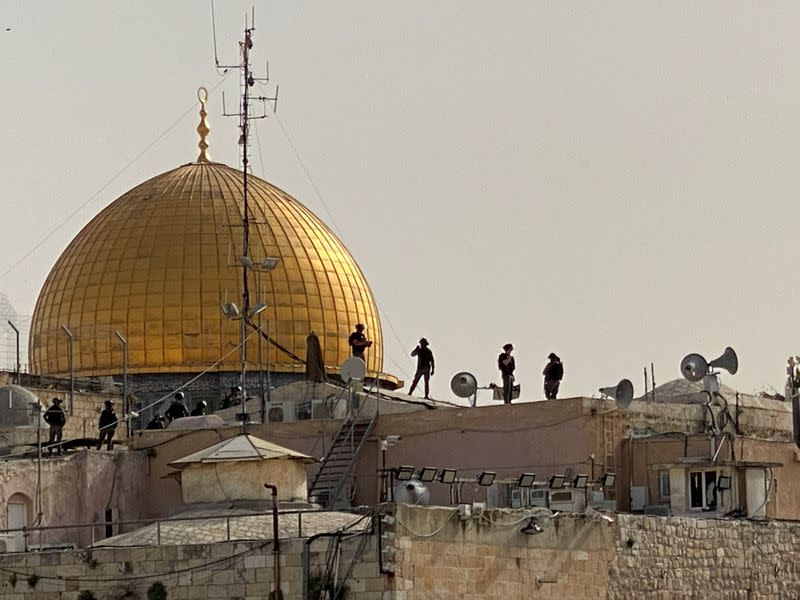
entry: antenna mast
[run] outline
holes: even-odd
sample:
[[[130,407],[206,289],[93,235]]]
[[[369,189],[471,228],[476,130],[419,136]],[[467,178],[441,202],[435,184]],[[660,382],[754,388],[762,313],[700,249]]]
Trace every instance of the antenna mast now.
[[[241,375],[243,426],[246,419],[246,399],[245,382],[247,361],[246,346],[245,323],[250,316],[251,307],[248,275],[249,267],[253,262],[249,255],[250,251],[250,226],[249,187],[248,183],[250,166],[248,153],[250,126],[250,121],[254,119],[262,119],[267,117],[266,104],[271,102],[275,112],[277,104],[277,89],[274,97],[256,96],[251,95],[251,89],[257,81],[266,85],[269,81],[269,77],[259,78],[254,76],[251,66],[250,53],[253,48],[254,18],[254,8],[250,20],[246,14],[243,36],[243,41],[239,42],[240,62],[235,65],[221,65],[217,56],[213,6],[212,1],[212,28],[214,32],[214,50],[216,67],[224,72],[234,68],[241,72],[240,93],[240,100],[237,112],[227,112],[225,108],[225,99],[223,91],[223,116],[238,116],[240,133],[239,141],[242,171],[242,226],[243,230],[242,243],[242,253],[239,260],[242,270],[242,304],[240,316]],[[252,106],[254,102],[260,102],[264,109],[260,114],[252,114]]]

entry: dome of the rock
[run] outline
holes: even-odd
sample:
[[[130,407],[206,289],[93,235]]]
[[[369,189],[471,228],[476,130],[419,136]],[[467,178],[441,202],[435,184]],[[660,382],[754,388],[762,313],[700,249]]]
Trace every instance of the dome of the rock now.
[[[119,197],[86,225],[57,260],[40,292],[32,319],[30,345],[31,371],[41,374],[64,376],[70,371],[65,326],[73,336],[74,372],[82,376],[116,375],[122,372],[122,349],[115,330],[127,339],[129,374],[195,373],[212,367],[216,371],[239,371],[241,364],[237,348],[240,337],[239,323],[221,314],[220,303],[233,302],[241,306],[242,286],[243,199],[242,171],[201,159],[152,178]],[[255,319],[275,342],[263,344],[263,360],[275,373],[303,372],[307,335],[313,331],[319,336],[325,366],[334,371],[349,355],[348,336],[356,323],[364,323],[374,344],[365,354],[369,372],[382,372],[382,335],[377,306],[362,271],[341,241],[321,220],[294,198],[267,182],[250,175],[248,180],[250,220],[250,257],[255,263],[272,256],[280,261],[272,273],[248,270],[251,305],[265,303],[269,307]],[[249,369],[255,368],[257,335],[247,328]]]

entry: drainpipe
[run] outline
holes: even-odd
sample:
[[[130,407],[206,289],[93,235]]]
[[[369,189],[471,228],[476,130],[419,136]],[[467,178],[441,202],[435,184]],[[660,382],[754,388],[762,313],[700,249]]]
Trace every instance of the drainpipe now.
[[[279,532],[278,519],[278,509],[277,486],[265,483],[264,487],[271,490],[272,498],[272,511],[273,533],[273,559],[274,565],[275,595],[274,600],[282,600],[283,597],[281,587],[280,558]]]

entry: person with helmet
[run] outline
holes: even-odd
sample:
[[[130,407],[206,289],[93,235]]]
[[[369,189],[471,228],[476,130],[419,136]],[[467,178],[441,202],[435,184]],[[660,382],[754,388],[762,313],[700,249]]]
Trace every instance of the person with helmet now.
[[[48,449],[48,455],[52,457],[54,445],[58,454],[62,455],[62,449],[61,444],[63,432],[63,428],[66,423],[66,415],[64,411],[61,407],[62,399],[57,398],[53,398],[51,406],[47,409],[43,415],[43,419],[49,425],[49,437],[47,445]]]
[[[416,348],[411,352],[411,356],[417,356],[417,369],[408,394],[412,395],[420,379],[424,377],[425,399],[429,399],[429,387],[430,377],[434,374],[435,370],[434,356],[429,347],[429,343],[426,338],[421,338]]]
[[[146,429],[149,430],[161,430],[165,429],[164,423],[165,419],[162,415],[156,414],[152,420],[147,424]]]
[[[184,393],[179,391],[174,394],[174,398],[172,402],[165,413],[165,416],[170,423],[177,419],[189,416],[188,411],[183,401],[185,396]]]
[[[547,399],[556,399],[559,388],[564,372],[563,365],[559,357],[554,353],[550,353],[548,357],[549,361],[545,367],[543,372],[544,378],[544,391]]]
[[[503,384],[503,399],[505,404],[510,404],[512,400],[513,386],[514,382],[515,360],[511,353],[515,347],[510,343],[503,345],[503,351],[498,358],[498,367],[500,371]]]
[[[206,413],[207,404],[204,400],[200,400],[196,405],[196,407],[191,411],[190,416],[204,416]]]
[[[111,451],[113,447],[112,442],[118,422],[117,416],[113,409],[113,402],[107,399],[104,403],[104,409],[101,411],[98,424],[99,432],[99,437],[97,446],[97,450],[100,450],[104,441],[107,441],[107,450]]]
[[[230,392],[223,399],[221,405],[221,409],[226,409],[238,404],[239,400],[238,399],[242,391],[242,387],[237,385],[230,388]]]

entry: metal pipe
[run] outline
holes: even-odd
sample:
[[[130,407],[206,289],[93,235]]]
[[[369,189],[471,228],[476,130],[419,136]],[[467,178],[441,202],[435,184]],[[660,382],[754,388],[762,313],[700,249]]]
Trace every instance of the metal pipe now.
[[[9,326],[13,329],[15,333],[16,343],[16,360],[15,377],[15,381],[16,385],[20,385],[21,381],[20,364],[20,333],[18,329],[11,320],[7,320]]]
[[[128,404],[128,352],[127,341],[118,330],[115,330],[115,334],[121,343],[123,352],[123,391],[122,410],[126,423],[126,430],[127,438],[131,436],[130,406]]]
[[[261,335],[263,328],[263,317],[261,313],[259,313],[259,329],[258,352],[259,380],[260,416],[260,421],[262,424],[266,422],[265,385],[263,367],[263,335]],[[260,282],[258,286],[260,292]]]
[[[240,318],[240,339],[241,375],[241,402],[242,434],[246,433],[247,418],[246,399],[247,395],[246,390],[246,343],[245,320],[245,313],[243,312]]]
[[[280,556],[279,531],[278,518],[278,491],[276,485],[264,483],[264,487],[271,490],[272,498],[272,515],[273,537],[273,557],[274,567],[275,591],[274,600],[282,600],[283,597],[281,587]]]
[[[73,335],[66,325],[62,324],[60,326],[68,338],[68,367],[70,378],[69,412],[73,415],[74,409],[74,396],[75,388],[74,365],[73,345],[74,339]]]
[[[311,536],[304,542],[302,554],[302,600],[309,600],[309,585],[308,587],[310,571],[310,548],[312,543],[319,538],[328,537],[336,537],[340,536],[340,532],[323,532]]]

